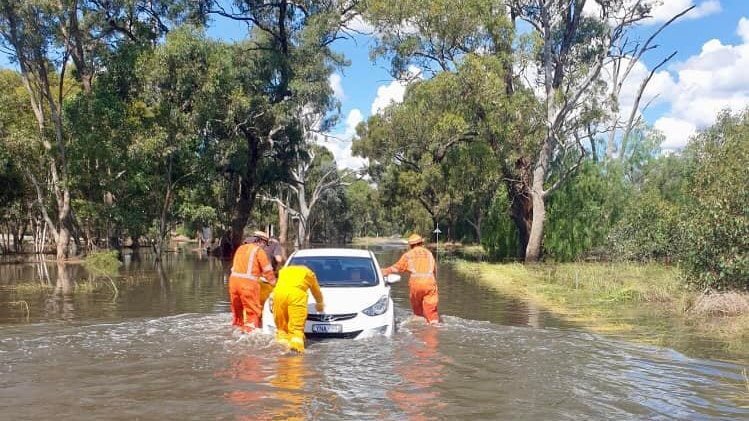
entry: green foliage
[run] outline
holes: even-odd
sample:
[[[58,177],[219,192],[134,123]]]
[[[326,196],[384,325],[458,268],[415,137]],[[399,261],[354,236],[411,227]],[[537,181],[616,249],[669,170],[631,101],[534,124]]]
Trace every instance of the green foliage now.
[[[639,183],[633,186],[633,195],[627,200],[622,202],[620,206],[623,212],[621,220],[613,226],[608,239],[608,248],[612,258],[618,260],[641,261],[661,261],[668,262],[678,259],[683,248],[690,246],[684,242],[681,220],[683,209],[690,204],[689,186],[693,171],[690,159],[683,155],[673,154],[650,160],[642,169],[642,176]]]
[[[496,260],[502,260],[519,257],[518,254],[519,240],[517,231],[513,223],[510,218],[510,203],[507,196],[506,190],[502,189],[497,191],[488,213],[483,232],[481,243],[484,248],[489,254],[490,258]]]
[[[635,197],[627,205],[621,221],[612,231],[608,240],[609,253],[613,259],[617,260],[651,262],[649,261],[668,262],[675,259],[684,245],[681,240],[679,223],[680,211],[680,206],[663,199],[655,189],[648,189]]]
[[[683,259],[685,273],[690,280],[699,286],[718,289],[735,288],[749,289],[749,170],[749,109],[735,116],[726,111],[720,115],[715,125],[697,136],[688,147],[688,152],[693,158],[696,166],[690,192],[695,202],[685,212],[686,247]]]
[[[13,159],[6,151],[0,149],[0,203],[2,203],[6,206],[23,196],[24,184],[23,179],[17,164]]]
[[[87,270],[96,274],[102,274],[110,276],[118,274],[119,267],[123,264],[118,260],[118,251],[103,251],[101,252],[95,252],[86,256],[84,264]]]
[[[616,226],[610,235],[610,246],[614,256],[624,259],[678,261],[687,280],[698,288],[724,289],[749,287],[749,178],[749,110],[737,115],[725,112],[720,115],[715,125],[696,136],[682,153],[659,158],[651,163],[644,171],[641,191],[627,204],[621,223]]]
[[[621,171],[617,163],[611,163],[605,166],[586,159],[575,176],[556,191],[548,202],[548,224],[545,228],[544,245],[545,251],[558,261],[569,261],[577,259],[605,245],[609,229],[619,220],[621,205],[626,201],[627,187]]]

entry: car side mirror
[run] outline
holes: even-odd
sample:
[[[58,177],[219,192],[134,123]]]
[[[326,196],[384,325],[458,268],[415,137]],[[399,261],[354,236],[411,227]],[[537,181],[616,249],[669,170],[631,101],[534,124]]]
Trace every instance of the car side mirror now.
[[[389,274],[384,277],[385,281],[385,283],[389,285],[395,283],[400,282],[401,280],[401,275],[397,274]]]

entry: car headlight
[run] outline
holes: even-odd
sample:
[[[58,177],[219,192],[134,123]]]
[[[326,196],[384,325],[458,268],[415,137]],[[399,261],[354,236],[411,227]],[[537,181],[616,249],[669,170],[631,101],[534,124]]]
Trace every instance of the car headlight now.
[[[376,316],[380,315],[384,313],[388,310],[389,301],[389,297],[387,295],[383,295],[376,303],[362,311],[365,315],[372,316]]]

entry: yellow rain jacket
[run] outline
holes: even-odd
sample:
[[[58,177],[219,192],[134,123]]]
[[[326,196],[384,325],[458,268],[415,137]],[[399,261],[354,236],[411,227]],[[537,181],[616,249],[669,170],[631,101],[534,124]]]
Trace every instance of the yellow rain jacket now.
[[[304,266],[293,265],[282,268],[279,272],[279,276],[273,294],[273,313],[277,330],[276,339],[280,342],[289,346],[299,352],[304,352],[304,328],[307,315],[308,290],[312,293],[317,303],[316,308],[320,312],[324,308],[322,294],[316,277],[313,271]]]

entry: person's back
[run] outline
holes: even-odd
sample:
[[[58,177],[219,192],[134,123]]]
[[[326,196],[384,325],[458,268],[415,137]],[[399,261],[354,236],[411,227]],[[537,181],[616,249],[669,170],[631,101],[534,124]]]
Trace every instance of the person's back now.
[[[417,246],[406,252],[408,265],[408,272],[410,272],[410,281],[413,280],[430,279],[428,278],[434,279],[434,273],[436,269],[435,260],[432,253],[429,250],[422,246]]]
[[[307,315],[308,290],[315,298],[317,311],[323,311],[323,297],[314,272],[305,266],[293,265],[282,268],[279,272],[279,278],[274,290],[273,307],[274,320],[277,328],[276,335],[277,341],[289,346],[299,352],[304,352],[304,327]]]
[[[275,275],[265,253],[262,249],[261,244],[267,237],[263,237],[261,233],[256,233],[247,243],[240,246],[235,252],[229,280],[229,293],[231,309],[233,314],[233,325],[241,328],[246,331],[250,331],[260,326],[260,319],[262,312],[261,292],[260,283],[262,274],[270,285],[275,283]]]

